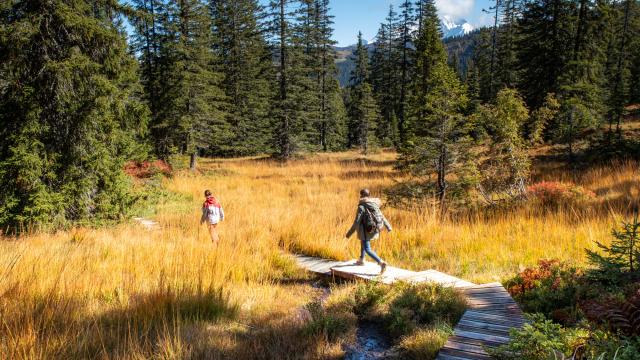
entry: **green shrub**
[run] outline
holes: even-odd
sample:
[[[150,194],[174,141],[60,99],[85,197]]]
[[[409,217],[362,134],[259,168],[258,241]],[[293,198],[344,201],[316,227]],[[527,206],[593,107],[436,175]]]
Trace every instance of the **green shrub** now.
[[[403,359],[412,359],[419,360],[434,359],[446,342],[448,337],[453,333],[452,327],[446,323],[440,323],[428,328],[420,328],[408,335],[402,337],[398,345],[398,349]]]
[[[373,282],[365,282],[367,283],[362,283],[357,286],[354,293],[354,301],[355,299],[354,312],[359,316],[365,316],[375,306],[383,303],[385,295],[389,293],[390,288],[386,285]]]
[[[588,335],[588,331],[577,329],[568,329],[547,319],[541,314],[527,315],[530,322],[526,324],[520,329],[515,329],[511,331],[511,342],[507,344],[494,349],[488,349],[489,354],[500,360],[539,360],[564,359],[572,356],[575,349],[586,341]]]
[[[414,285],[400,283],[394,287],[395,296],[389,303],[389,309],[385,318],[385,322],[390,333],[393,337],[397,337],[408,334],[418,327],[433,325],[437,323],[447,323],[453,325],[458,322],[466,308],[466,303],[463,296],[452,288],[430,283],[425,283]]]
[[[305,308],[311,314],[311,320],[305,325],[305,331],[308,336],[321,336],[331,342],[335,341],[355,327],[356,317],[346,308],[333,307],[329,309],[324,308],[320,302],[315,301],[306,305]]]
[[[542,313],[555,320],[564,323],[576,322],[576,312],[578,297],[581,290],[581,283],[584,277],[580,270],[566,263],[555,260],[540,260],[538,266],[526,269],[507,282],[506,287],[525,312]]]
[[[640,338],[636,337],[622,339],[610,332],[606,331],[595,331],[591,336],[586,345],[583,357],[589,359],[603,360],[607,359],[624,360],[637,360],[640,356]]]

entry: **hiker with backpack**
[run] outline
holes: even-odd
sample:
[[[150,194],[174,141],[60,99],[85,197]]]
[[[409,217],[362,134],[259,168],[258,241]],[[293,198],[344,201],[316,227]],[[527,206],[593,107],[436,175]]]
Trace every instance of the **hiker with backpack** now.
[[[371,248],[371,241],[377,239],[380,235],[381,230],[385,227],[389,233],[392,231],[392,227],[380,210],[381,200],[378,198],[372,198],[368,189],[362,189],[360,192],[360,198],[354,223],[346,234],[345,238],[348,239],[353,233],[357,231],[357,235],[361,242],[361,253],[356,265],[364,265],[365,254],[367,254],[376,261],[381,268],[380,275],[385,272],[387,265]]]
[[[223,209],[221,205],[218,201],[212,194],[210,190],[205,190],[205,200],[202,207],[202,215],[200,223],[202,224],[207,222],[212,242],[217,245],[219,241],[219,236],[217,228],[218,223],[224,220],[224,213]]]

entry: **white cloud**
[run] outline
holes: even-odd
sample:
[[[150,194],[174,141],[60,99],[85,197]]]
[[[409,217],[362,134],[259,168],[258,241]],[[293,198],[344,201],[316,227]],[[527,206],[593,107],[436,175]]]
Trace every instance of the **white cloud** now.
[[[474,6],[475,0],[436,0],[436,6],[438,9],[440,16],[449,16],[455,19],[463,18],[468,16],[472,13]]]

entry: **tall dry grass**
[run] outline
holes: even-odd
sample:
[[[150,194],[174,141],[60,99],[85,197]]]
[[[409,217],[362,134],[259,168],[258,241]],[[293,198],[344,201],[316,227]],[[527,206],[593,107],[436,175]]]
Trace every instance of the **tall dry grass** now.
[[[201,160],[199,174],[181,170],[162,184],[172,195],[160,201],[155,217],[161,228],[151,232],[132,222],[110,228],[90,229],[82,228],[51,234],[35,234],[16,239],[4,238],[0,243],[0,357],[16,359],[84,358],[126,359],[161,358],[314,358],[340,355],[340,342],[305,336],[305,318],[300,311],[318,295],[283,251],[343,259],[354,258],[358,252],[358,241],[342,239],[355,214],[359,188],[368,187],[377,195],[403,177],[392,170],[394,153],[381,153],[365,159],[355,152],[312,156],[284,164],[262,159]],[[598,167],[570,175],[561,168],[538,166],[535,179],[573,181],[597,193],[588,210],[564,207],[548,211],[527,207],[441,223],[431,207],[393,208],[388,206],[383,209],[396,230],[384,236],[373,244],[380,255],[393,265],[416,270],[436,269],[476,282],[500,281],[541,258],[557,258],[584,265],[584,249],[595,249],[594,240],[607,241],[610,230],[638,201],[640,186],[638,164],[621,163],[611,167]],[[225,207],[226,219],[220,226],[221,242],[217,249],[210,244],[206,230],[198,225],[203,189],[211,189]]]

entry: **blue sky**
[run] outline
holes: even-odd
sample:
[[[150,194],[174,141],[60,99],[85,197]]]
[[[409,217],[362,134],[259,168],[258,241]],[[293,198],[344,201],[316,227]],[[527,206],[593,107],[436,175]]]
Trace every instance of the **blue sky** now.
[[[397,9],[402,0],[330,0],[331,12],[334,17],[334,38],[340,46],[346,46],[355,43],[358,31],[362,31],[364,39],[369,40],[373,39],[378,29],[379,25],[385,18],[391,3]],[[455,19],[464,18],[475,27],[492,24],[492,15],[481,12],[483,8],[487,9],[496,1],[486,0],[435,0],[440,16],[447,15]],[[269,0],[260,0],[265,5]]]

